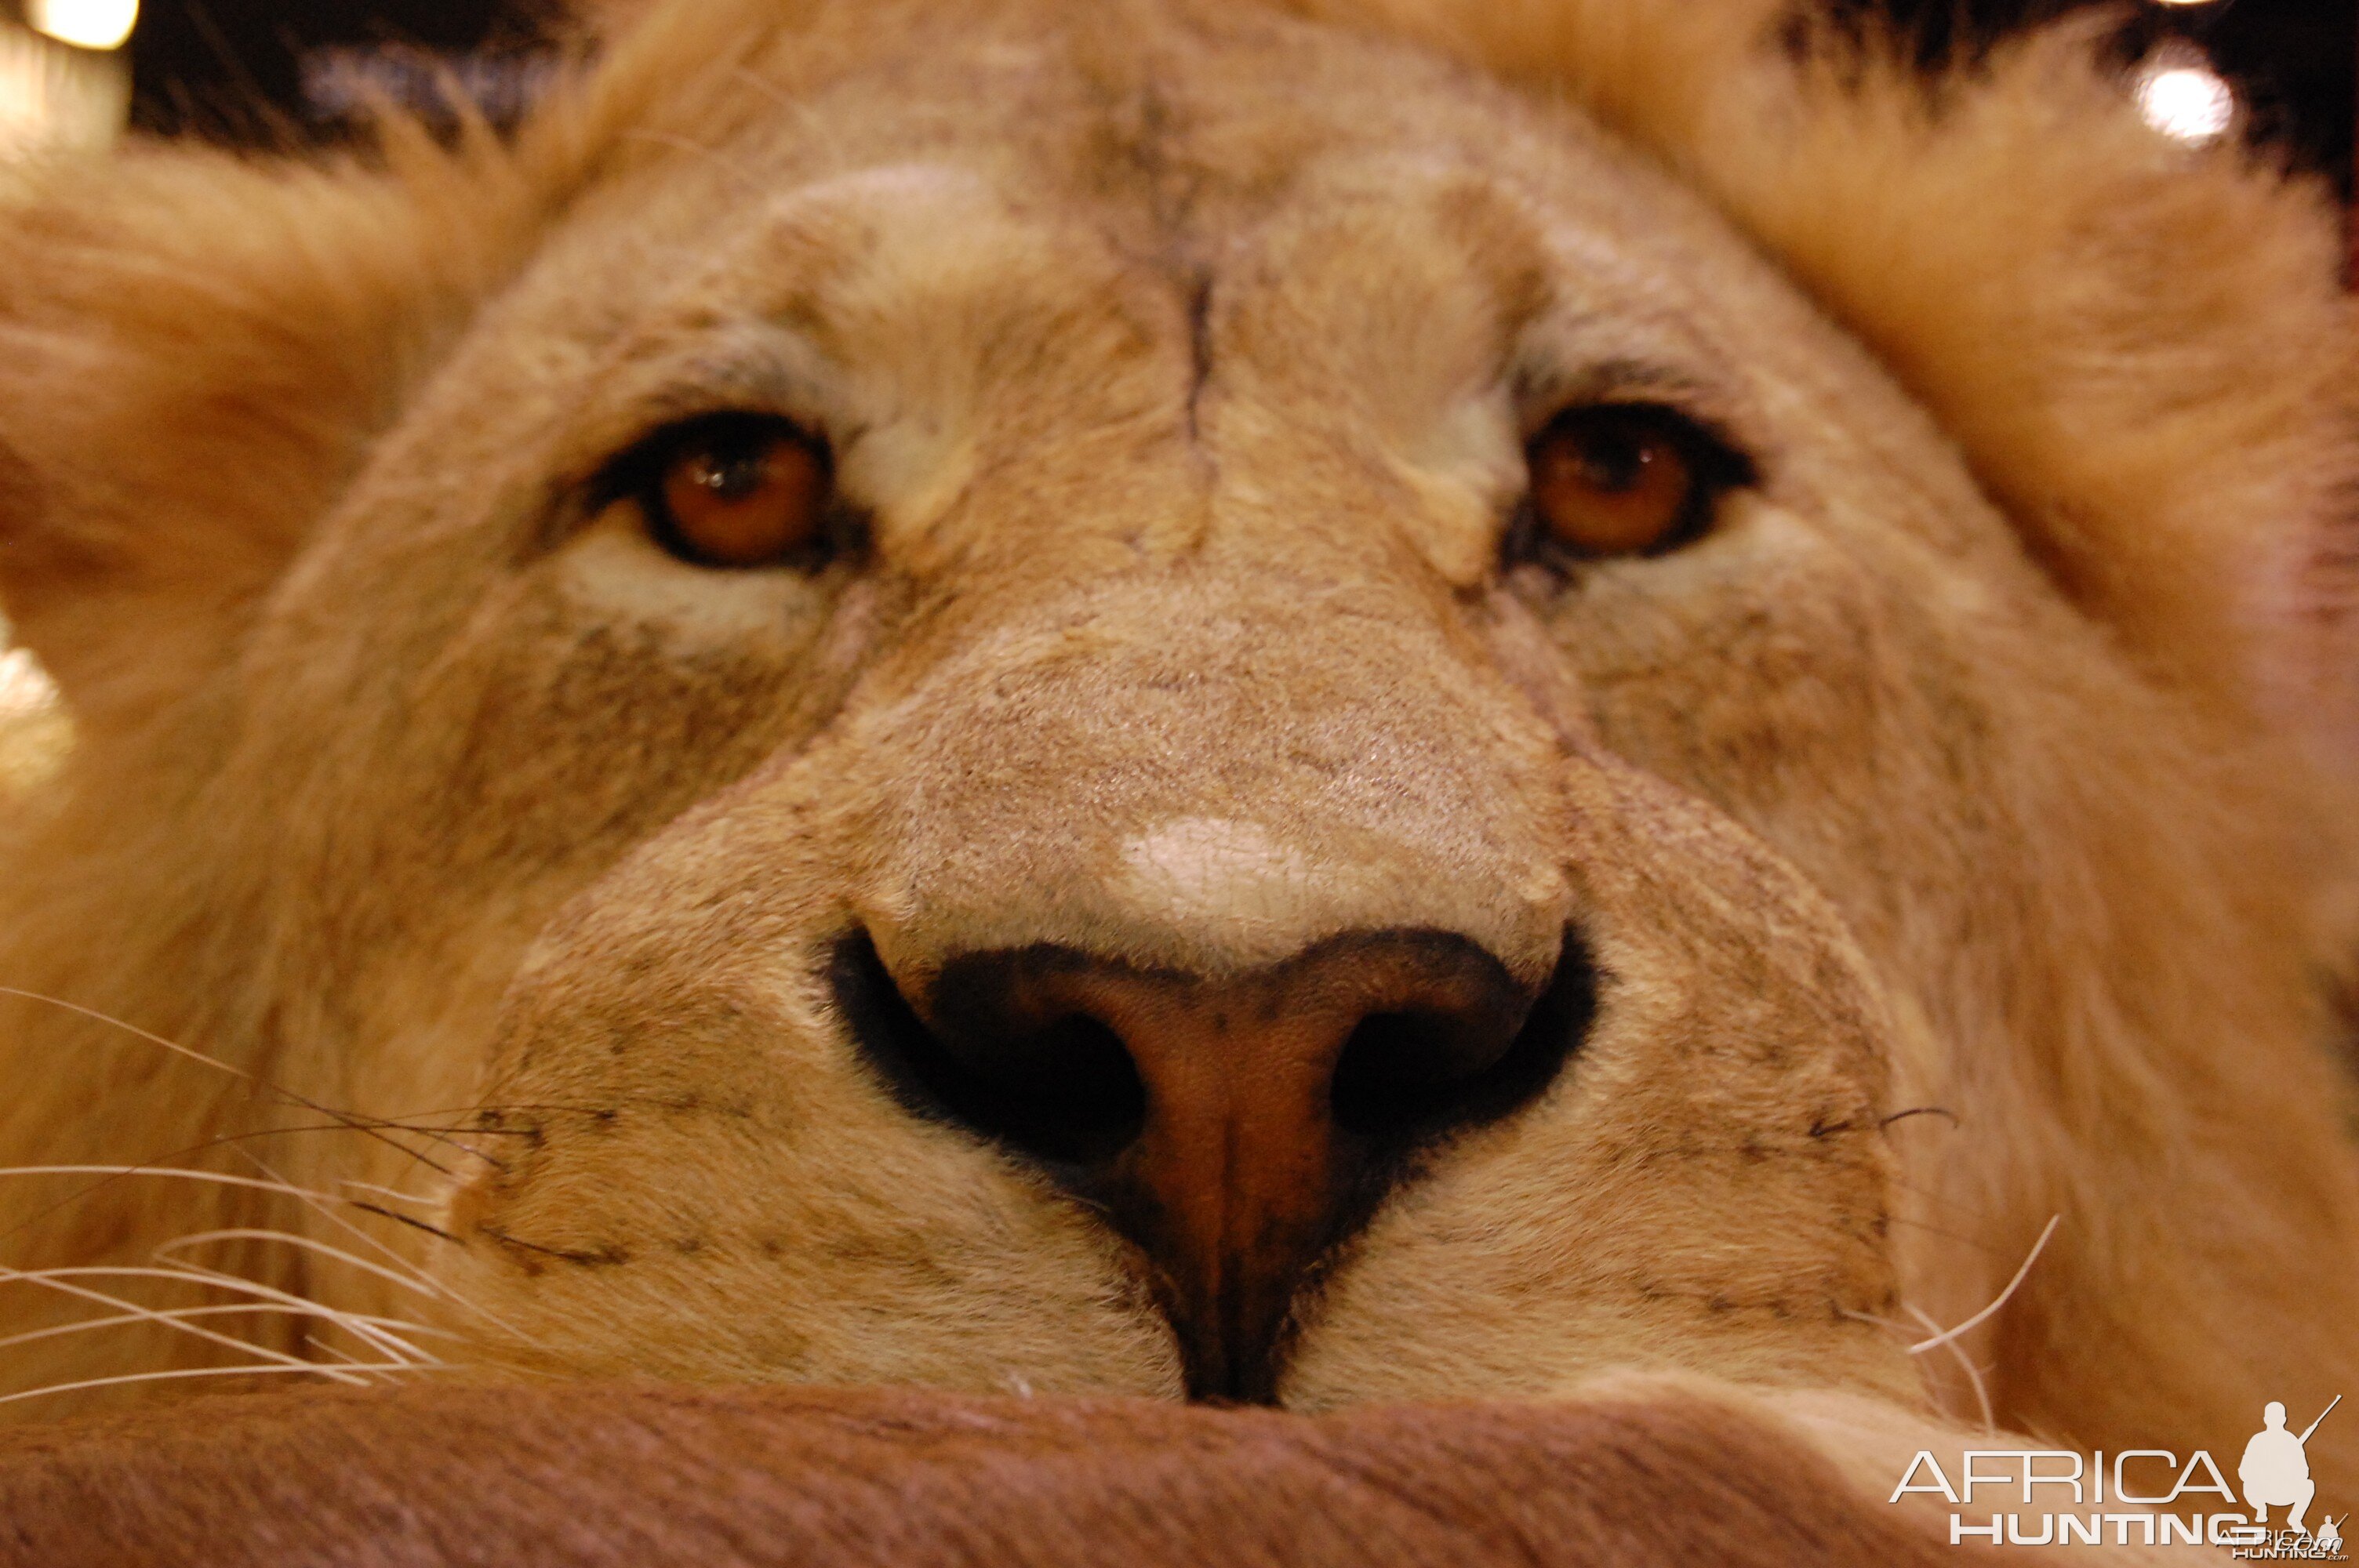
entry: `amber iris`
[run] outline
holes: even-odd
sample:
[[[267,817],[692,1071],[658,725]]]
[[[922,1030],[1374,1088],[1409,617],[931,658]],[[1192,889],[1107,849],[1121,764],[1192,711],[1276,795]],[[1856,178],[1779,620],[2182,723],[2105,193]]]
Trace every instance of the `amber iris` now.
[[[1646,554],[1684,543],[1704,510],[1704,487],[1681,431],[1657,409],[1608,406],[1573,410],[1554,420],[1532,443],[1527,452],[1531,508],[1545,536],[1568,552],[1588,557]]]
[[[701,564],[726,568],[752,568],[782,563],[810,553],[824,541],[831,478],[825,448],[787,425],[766,423],[747,427],[716,428],[685,440],[666,460],[655,493],[659,531],[675,552]]]

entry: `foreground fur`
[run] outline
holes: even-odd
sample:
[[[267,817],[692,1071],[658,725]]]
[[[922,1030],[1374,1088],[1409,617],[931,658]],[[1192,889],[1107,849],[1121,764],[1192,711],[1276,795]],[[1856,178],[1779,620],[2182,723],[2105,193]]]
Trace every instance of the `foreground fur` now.
[[[145,1563],[230,1568],[304,1561],[380,1566],[613,1561],[733,1565],[1171,1564],[1222,1563],[1344,1565],[1626,1563],[1971,1564],[1994,1553],[1951,1547],[1871,1504],[1844,1501],[1835,1471],[1723,1408],[1675,1395],[1544,1409],[1491,1406],[1368,1408],[1320,1420],[1119,1401],[1020,1401],[919,1393],[582,1389],[255,1400],[202,1435],[184,1422],[126,1422],[0,1440],[0,1547],[52,1568],[117,1563],[122,1541],[151,1542]],[[550,1487],[549,1476],[629,1475],[629,1487]],[[326,1498],[299,1480],[325,1470],[343,1478]]]
[[[1251,970],[1345,930],[1445,927],[1537,977],[1569,923],[1597,949],[1599,1020],[1561,1086],[1513,1119],[1432,1152],[1300,1299],[1276,1398],[1307,1411],[1383,1398],[1570,1395],[1615,1368],[1870,1400],[1930,1430],[1937,1411],[2097,1446],[2236,1449],[2264,1398],[2313,1410],[2353,1384],[2359,1193],[2327,998],[2351,945],[2332,772],[2348,745],[2349,327],[2331,223],[2310,192],[2148,135],[2071,36],[2041,38],[1931,92],[1836,44],[1782,48],[1766,7],[1607,5],[660,5],[511,150],[391,145],[386,170],[288,168],[158,151],[21,194],[0,251],[0,590],[74,708],[75,755],[12,825],[0,980],[203,1049],[241,1079],[43,1000],[8,1006],[0,1160],[25,1167],[174,1161],[395,1210],[362,1240],[277,1193],[159,1177],[16,1179],[10,1246],[24,1266],[142,1266],[156,1245],[213,1230],[206,1262],[337,1314],[319,1351],[292,1309],[237,1336],[288,1365],[479,1369],[1174,1394],[1186,1372],[1152,1274],[1092,1212],[987,1144],[910,1116],[851,1059],[823,958],[855,926],[912,994],[950,954],[1053,940],[1191,975]],[[826,425],[881,568],[715,579],[663,557],[584,478],[647,427],[723,399]],[[1552,579],[1495,565],[1531,427],[1616,377],[1692,406],[1754,454],[1761,478],[1697,546]],[[25,1387],[241,1365],[222,1342],[129,1325],[39,1340]],[[1919,1319],[1955,1324],[1998,1295],[2053,1216],[2054,1241],[1955,1360],[1904,1354]],[[2359,1493],[2359,1422],[2313,1443],[2321,1496]],[[20,1281],[0,1301],[29,1332],[94,1304]],[[107,1288],[172,1308],[218,1301],[188,1275]],[[255,1166],[209,1149],[290,1120]]]

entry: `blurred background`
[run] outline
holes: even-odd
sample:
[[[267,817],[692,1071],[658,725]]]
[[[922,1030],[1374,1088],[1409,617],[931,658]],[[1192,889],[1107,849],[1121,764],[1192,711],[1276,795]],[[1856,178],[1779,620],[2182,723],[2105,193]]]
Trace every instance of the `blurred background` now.
[[[381,96],[440,115],[454,92],[471,99],[495,123],[511,123],[548,82],[552,57],[546,38],[562,0],[0,0],[0,154],[46,143],[101,144],[129,128],[250,144],[295,145],[348,135],[363,105]],[[2355,75],[2359,75],[2359,0],[2114,0],[2123,60],[2150,121],[2191,143],[2234,135],[2271,141],[2351,195]],[[1887,11],[1910,28],[1928,61],[1984,48],[2011,29],[2073,10],[2086,0],[1821,0],[1847,12]]]

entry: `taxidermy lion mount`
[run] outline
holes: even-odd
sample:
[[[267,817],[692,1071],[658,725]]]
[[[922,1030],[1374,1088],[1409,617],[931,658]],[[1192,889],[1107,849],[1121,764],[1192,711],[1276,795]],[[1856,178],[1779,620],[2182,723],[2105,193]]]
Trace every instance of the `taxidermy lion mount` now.
[[[665,0],[616,18],[603,59],[505,146],[391,131],[369,157],[322,166],[164,146],[12,178],[0,232],[0,597],[71,712],[71,757],[9,801],[0,957],[7,1416],[139,1411],[12,1436],[0,1455],[0,1539],[35,1561],[487,1560],[530,1550],[791,1560],[1485,1559],[1946,1560],[1946,1507],[1885,1499],[1920,1447],[2238,1448],[2269,1399],[2302,1414],[2359,1387],[2359,1176],[2331,999],[2351,940],[2350,330],[2330,211],[2239,150],[2189,151],[2145,128],[2085,33],[2049,32],[1931,83],[1765,4],[1371,0]],[[2359,1500],[2359,1422],[2326,1422],[2307,1453],[2329,1509]],[[167,1399],[293,1376],[401,1390]]]

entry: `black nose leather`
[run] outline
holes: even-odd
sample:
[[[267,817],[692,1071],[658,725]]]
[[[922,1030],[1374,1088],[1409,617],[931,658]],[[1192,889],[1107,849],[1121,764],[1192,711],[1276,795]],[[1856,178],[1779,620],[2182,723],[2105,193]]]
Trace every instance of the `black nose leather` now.
[[[1041,1162],[1098,1206],[1141,1249],[1180,1339],[1193,1396],[1270,1400],[1302,1282],[1320,1258],[1364,1222],[1412,1148],[1511,1111],[1547,1087],[1585,1030],[1594,1005],[1593,973],[1582,946],[1570,935],[1547,986],[1520,984],[1493,955],[1462,935],[1430,929],[1337,935],[1272,967],[1219,979],[1131,967],[1053,944],[954,956],[941,963],[919,999],[905,993],[863,935],[842,943],[835,962],[837,991],[856,1040],[912,1110],[962,1125]]]

